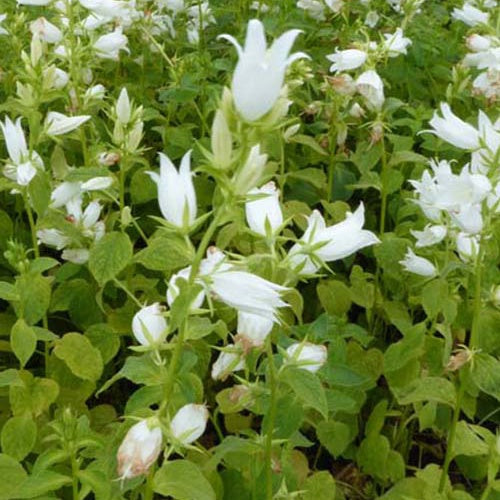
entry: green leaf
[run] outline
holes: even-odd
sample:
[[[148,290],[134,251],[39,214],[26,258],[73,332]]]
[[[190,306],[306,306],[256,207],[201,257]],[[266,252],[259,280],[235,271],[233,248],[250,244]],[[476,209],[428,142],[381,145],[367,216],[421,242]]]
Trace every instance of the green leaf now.
[[[2,428],[1,437],[1,441],[2,451],[21,462],[31,451],[36,442],[37,432],[37,427],[30,414],[26,413],[20,416],[14,416],[7,421]]]
[[[399,404],[404,405],[427,401],[433,401],[454,407],[456,403],[456,393],[455,386],[447,379],[439,377],[426,377],[415,380],[407,386],[394,391]]]
[[[46,493],[59,490],[62,487],[72,482],[71,478],[65,475],[49,470],[41,470],[29,476],[20,486],[17,498],[26,498],[26,499],[38,497]]]
[[[306,491],[300,497],[301,500],[331,500],[335,498],[335,493],[336,487],[335,482],[331,474],[326,471],[321,471],[315,473],[306,479],[302,488],[301,489]]]
[[[472,380],[480,390],[500,401],[500,361],[490,355],[481,353],[474,356],[474,362],[471,371]]]
[[[400,341],[390,345],[384,355],[384,367],[386,372],[390,372],[401,369],[403,367],[411,360],[418,358],[423,354],[425,338],[425,334],[418,330],[408,331],[406,336]]]
[[[160,385],[165,381],[163,369],[155,364],[150,355],[146,354],[141,356],[131,356],[127,358],[124,365],[120,371],[120,375],[137,384],[144,384],[149,386]]]
[[[21,483],[26,479],[27,475],[21,464],[11,457],[2,453],[0,456],[0,478],[1,483],[0,492],[0,500],[9,500],[14,498],[18,498],[17,494]]]
[[[193,249],[186,244],[185,240],[176,235],[172,234],[170,235],[157,237],[149,241],[148,247],[137,253],[134,260],[151,270],[162,271],[172,271],[188,265],[194,257]]]
[[[90,252],[88,266],[96,280],[101,286],[114,278],[128,265],[132,258],[133,252],[133,248],[129,238],[125,233],[117,232],[112,232],[107,234],[100,240],[95,245]]]
[[[354,437],[352,436],[350,427],[345,423],[333,421],[323,421],[318,424],[316,431],[318,437],[322,445],[329,451],[332,456],[339,457],[346,449]]]
[[[161,468],[156,473],[154,477],[153,488],[155,492],[165,496],[170,496],[177,500],[215,500],[216,496],[214,490],[197,465],[187,460],[175,460],[165,462]]]
[[[36,349],[37,337],[33,329],[27,325],[23,319],[19,319],[12,328],[10,339],[12,349],[20,363],[22,369],[24,367]]]
[[[85,336],[89,339],[93,346],[99,349],[104,364],[110,361],[117,353],[120,347],[120,343],[119,336],[112,330],[110,326],[104,323],[93,325],[85,331]]]
[[[20,299],[20,302],[17,308],[19,312],[18,316],[24,318],[28,324],[33,325],[42,319],[48,309],[50,303],[51,289],[50,283],[52,279],[36,274],[28,273],[18,277],[16,281],[16,289]]]
[[[453,451],[453,456],[462,455],[470,456],[487,455],[489,451],[489,445],[476,433],[474,428],[479,426],[473,426],[462,420],[458,422],[456,429],[456,434]]]
[[[326,418],[328,413],[328,406],[325,391],[320,381],[316,375],[306,370],[292,367],[288,367],[283,373],[283,381],[287,383],[292,389],[300,400],[307,406],[317,410],[319,412]]]
[[[55,355],[60,359],[64,361],[73,374],[80,378],[87,380],[94,381],[98,380],[102,374],[103,366],[102,358],[99,350],[92,345],[88,338],[78,333],[68,333],[61,338],[56,344],[54,351]]]
[[[348,287],[343,282],[336,280],[330,280],[326,281],[321,281],[317,286],[318,297],[323,307],[327,313],[333,316],[342,316],[348,312],[351,306],[350,291]]]
[[[429,318],[435,318],[437,315],[443,308],[448,297],[448,284],[446,280],[442,279],[437,279],[428,283],[422,290],[422,304],[425,311]]]
[[[0,299],[8,301],[19,300],[19,296],[16,291],[16,289],[14,285],[7,282],[0,282]]]

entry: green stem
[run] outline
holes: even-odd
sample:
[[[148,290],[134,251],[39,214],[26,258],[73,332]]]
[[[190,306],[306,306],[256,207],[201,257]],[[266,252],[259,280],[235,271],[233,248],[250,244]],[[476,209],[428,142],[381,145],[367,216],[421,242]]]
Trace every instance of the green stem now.
[[[387,157],[385,145],[385,140],[386,139],[382,138],[382,155],[381,159],[382,161],[381,184],[381,201],[380,224],[380,234],[383,234],[385,231],[387,204],[386,176],[387,178]]]
[[[492,485],[490,484],[488,484],[483,492],[483,493],[480,498],[480,500],[487,500],[491,491],[492,487]]]
[[[153,487],[153,481],[155,470],[155,466],[153,465],[150,469],[146,480],[145,489],[143,495],[143,500],[153,500],[153,494],[154,496]]]
[[[144,306],[133,294],[127,287],[116,278],[113,279],[114,283],[126,293],[141,310]]]
[[[265,446],[265,458],[264,463],[266,474],[266,500],[273,500],[273,487],[272,458],[273,434],[277,408],[276,407],[277,378],[273,355],[271,334],[269,335],[266,344],[266,352],[268,363],[270,394],[270,407],[267,422],[267,430]]]
[[[71,455],[71,459],[72,479],[72,496],[73,500],[78,500],[79,496],[78,487],[79,483],[78,479],[79,467],[78,462],[76,458],[74,451]]]
[[[34,219],[33,214],[27,195],[25,193],[24,198],[24,202],[29,222],[32,240],[33,249],[35,254],[36,259],[40,257],[40,255],[36,232],[36,227]]]

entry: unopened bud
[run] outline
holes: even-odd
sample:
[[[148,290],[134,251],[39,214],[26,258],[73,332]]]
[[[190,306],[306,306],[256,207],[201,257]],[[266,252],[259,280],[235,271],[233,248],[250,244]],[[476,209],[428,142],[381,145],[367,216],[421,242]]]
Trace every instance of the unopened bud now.
[[[211,136],[211,145],[214,158],[214,162],[217,167],[224,169],[228,167],[231,161],[232,151],[232,137],[224,114],[221,110],[217,110],[214,119]]]
[[[127,125],[131,118],[131,106],[128,94],[126,88],[123,88],[120,93],[119,97],[116,103],[115,110],[118,122],[119,120],[122,125]]]
[[[356,92],[356,87],[355,83],[353,79],[350,75],[346,74],[341,74],[334,77],[330,77],[327,79],[336,92],[342,95],[351,96]]]
[[[327,359],[327,350],[325,346],[306,342],[304,343],[295,343],[288,347],[286,351],[288,358],[287,363],[297,364],[299,368],[309,371],[313,373],[318,371]]]
[[[132,322],[132,328],[134,336],[139,343],[145,346],[150,346],[159,343],[165,338],[167,331],[167,323],[162,314],[163,310],[159,303],[155,303],[150,306],[144,307],[138,312],[135,315]]]
[[[205,405],[195,404],[188,404],[180,408],[170,423],[170,429],[172,436],[184,445],[190,444],[195,441],[204,433],[209,415]]]

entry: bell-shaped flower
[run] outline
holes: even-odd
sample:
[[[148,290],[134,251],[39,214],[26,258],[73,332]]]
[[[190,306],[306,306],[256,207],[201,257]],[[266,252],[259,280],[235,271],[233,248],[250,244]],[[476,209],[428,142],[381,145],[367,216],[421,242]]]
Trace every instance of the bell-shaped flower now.
[[[66,237],[61,231],[51,228],[46,229],[42,229],[37,231],[38,242],[57,249],[57,250],[61,250],[65,248],[70,242],[70,238]]]
[[[372,109],[378,111],[381,109],[385,99],[383,81],[375,70],[367,70],[358,77],[356,81],[356,86],[357,90],[365,99],[368,106]]]
[[[344,5],[344,0],[324,0],[325,3],[330,10],[335,13],[339,13],[343,7]]]
[[[129,430],[119,448],[117,454],[117,470],[121,479],[128,479],[147,474],[151,466],[157,459],[161,451],[162,445],[162,431],[155,419],[144,419],[133,425]]]
[[[163,308],[158,302],[151,305],[144,307],[134,315],[132,323],[132,331],[137,341],[144,346],[151,346],[160,343],[165,339],[167,332],[167,322],[163,315]]]
[[[487,50],[491,47],[492,43],[492,39],[489,37],[476,34],[472,34],[466,38],[466,44],[467,48],[473,52],[482,52]]]
[[[158,198],[160,210],[164,218],[173,225],[179,228],[186,228],[192,225],[195,221],[197,212],[196,195],[192,179],[193,175],[190,168],[191,151],[188,151],[183,157],[178,171],[169,158],[164,153],[159,153],[160,161],[160,174],[152,172],[148,172],[153,181],[157,184],[158,190]]]
[[[445,141],[459,148],[469,150],[473,150],[479,148],[479,132],[471,125],[458,118],[451,110],[450,106],[446,103],[441,103],[440,108],[443,117],[439,117],[437,110],[429,123],[433,129],[432,132]]]
[[[249,191],[248,195],[252,197],[245,205],[246,219],[251,230],[263,236],[274,233],[279,229],[283,222],[283,218],[279,198],[279,190],[277,190],[275,185],[272,181],[259,188],[255,188]]]
[[[471,261],[478,256],[479,250],[479,244],[478,237],[473,235],[468,234],[463,232],[461,232],[456,235],[456,247],[459,255],[461,259],[465,262]]]
[[[252,146],[247,159],[243,166],[238,170],[233,178],[234,191],[238,194],[245,194],[247,193],[258,184],[263,174],[268,158],[267,154],[261,154],[259,144]]]
[[[46,119],[46,133],[50,136],[59,136],[70,132],[76,129],[89,120],[92,117],[90,115],[68,116],[58,112],[48,112]]]
[[[249,20],[244,48],[241,47],[234,37],[226,34],[219,36],[231,42],[237,49],[239,60],[233,75],[232,84],[232,91],[236,109],[245,120],[252,122],[262,117],[272,109],[278,99],[282,89],[287,66],[297,59],[308,56],[302,53],[289,54],[292,46],[301,30],[289,30],[273,42],[268,51],[263,25],[258,19]]]
[[[266,339],[272,330],[274,324],[273,320],[262,316],[250,313],[238,311],[237,332],[239,337],[243,338],[244,342],[252,346],[257,347],[263,346]]]
[[[30,25],[30,31],[38,36],[42,41],[53,44],[61,41],[63,37],[62,33],[58,27],[51,23],[46,19],[44,17],[40,17],[34,21]]]
[[[410,232],[417,240],[415,246],[419,248],[431,246],[439,243],[446,237],[447,231],[446,227],[441,225],[427,225],[423,231],[410,230]]]
[[[300,368],[313,373],[317,372],[327,360],[327,348],[323,345],[319,345],[306,342],[296,343],[289,346],[286,350],[287,360],[286,358],[286,363],[296,365]]]
[[[200,267],[200,273],[209,292],[217,299],[234,308],[239,312],[245,312],[255,314],[279,323],[277,309],[288,305],[281,299],[281,294],[289,289],[287,288],[245,271],[240,270],[226,261],[224,254],[218,249],[212,247],[208,249],[207,256]]]
[[[313,19],[320,21],[325,21],[325,16],[324,12],[325,10],[325,6],[322,0],[298,0],[296,6],[301,9],[305,10]]]
[[[388,54],[391,58],[399,56],[401,54],[407,54],[407,47],[412,43],[410,39],[403,36],[403,31],[399,26],[393,34],[384,34],[385,39],[383,45]]]
[[[51,194],[51,208],[59,208],[67,204],[71,200],[76,199],[81,197],[82,193],[90,191],[95,191],[104,190],[110,187],[113,182],[113,178],[108,176],[102,176],[89,179],[88,181],[82,182],[64,182],[55,188]]]
[[[423,257],[417,256],[409,247],[404,259],[398,262],[403,266],[405,270],[418,275],[426,277],[432,277],[437,275],[437,270],[433,263]]]
[[[129,8],[129,2],[118,0],[79,0],[80,4],[84,7],[92,11],[93,13],[103,17],[112,19],[116,17],[120,17],[126,14]]]
[[[17,4],[19,5],[36,6],[45,6],[49,4],[52,0],[17,0]]]
[[[455,19],[463,22],[469,26],[475,26],[479,24],[487,24],[489,19],[489,14],[484,12],[473,6],[471,2],[466,2],[461,9],[455,7],[452,13],[452,17]]]
[[[123,34],[122,28],[118,27],[111,33],[101,36],[94,42],[93,47],[98,57],[105,59],[118,60],[120,50],[123,50],[128,53],[130,52],[128,48],[128,40],[127,36]]]
[[[205,405],[197,404],[187,404],[180,408],[170,423],[170,431],[173,437],[183,445],[187,445],[195,441],[204,433],[209,415],[208,411]]]
[[[222,351],[221,351],[216,361],[213,363],[211,371],[211,376],[213,380],[225,379],[230,373],[244,369],[245,365],[241,350],[237,345],[229,345]]]
[[[354,213],[348,213],[345,220],[327,228],[324,218],[316,209],[308,219],[308,226],[300,241],[295,244],[290,250],[288,258],[293,268],[298,268],[299,274],[312,274],[319,269],[321,261],[327,262],[339,260],[351,255],[361,249],[380,242],[373,232],[362,229],[365,221],[363,202]]]
[[[356,69],[362,66],[366,61],[368,54],[364,51],[356,49],[346,49],[348,50],[336,51],[335,53],[327,55],[326,58],[333,63],[330,67],[330,72],[338,72]]]
[[[169,281],[167,291],[166,297],[168,305],[171,307],[179,294],[179,289],[178,280],[182,279],[186,281],[189,279],[191,272],[191,265],[185,268],[172,275]],[[193,301],[191,305],[191,309],[197,309],[201,308],[205,298],[205,293],[202,289],[197,295]]]

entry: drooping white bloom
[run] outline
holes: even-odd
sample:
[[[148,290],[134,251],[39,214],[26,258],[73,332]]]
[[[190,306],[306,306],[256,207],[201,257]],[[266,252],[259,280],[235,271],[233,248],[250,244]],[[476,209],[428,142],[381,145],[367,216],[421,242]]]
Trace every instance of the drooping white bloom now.
[[[126,15],[130,7],[128,2],[117,0],[79,0],[80,4],[91,11],[99,16],[110,18],[119,17]]]
[[[118,121],[123,125],[127,125],[131,118],[131,106],[130,101],[127,90],[124,86],[121,91],[118,99],[115,106],[115,110]]]
[[[265,168],[268,158],[267,154],[261,154],[259,144],[252,146],[245,164],[236,174],[233,179],[234,188],[236,193],[241,194],[246,194],[259,183]]]
[[[52,0],[17,0],[17,4],[19,5],[36,6],[44,6],[49,4]]]
[[[45,68],[43,72],[44,78],[47,79],[52,78],[52,87],[59,90],[63,88],[68,84],[69,80],[69,74],[65,71],[57,67],[51,66],[52,67]]]
[[[241,351],[236,345],[228,345],[224,351],[221,351],[216,361],[213,363],[211,371],[211,376],[213,380],[225,379],[230,373],[244,369],[245,365]]]
[[[407,54],[407,47],[412,43],[410,39],[403,36],[403,30],[399,26],[393,34],[384,34],[385,41],[384,42],[384,47],[388,52],[389,57],[396,57],[402,54]]]
[[[320,0],[297,0],[297,7],[304,10],[314,19],[321,21],[325,20],[325,4]]]
[[[83,192],[90,191],[104,190],[111,186],[113,179],[107,176],[103,176],[90,179],[84,182],[64,182],[55,188],[51,194],[51,208],[57,208],[62,207],[72,200],[75,199],[80,198]]]
[[[466,38],[466,45],[468,49],[474,52],[482,52],[488,50],[491,46],[492,41],[490,37],[488,37],[476,34],[472,34]]]
[[[85,99],[102,99],[104,96],[106,92],[106,88],[101,84],[97,84],[87,89],[84,95]]]
[[[493,48],[489,48],[483,51],[467,54],[463,60],[463,64],[470,67],[475,67],[479,69],[500,70],[500,47],[495,47]]]
[[[291,345],[285,350],[288,357],[286,361],[289,364],[294,364],[303,369],[313,373],[317,372],[327,360],[327,348],[323,345],[319,345],[306,342],[296,343]]]
[[[32,152],[30,159],[30,156],[23,130],[21,124],[21,118],[18,118],[15,123],[11,121],[9,117],[5,117],[5,123],[0,122],[0,126],[4,136],[8,153],[12,163],[8,163],[4,168],[3,172],[6,177],[14,181],[21,186],[27,186],[35,176],[38,169],[43,169],[43,161],[36,152]]]
[[[181,11],[185,9],[185,1],[183,0],[158,0],[157,2],[159,7],[163,9],[166,9],[172,12],[174,15]]]
[[[348,50],[336,51],[335,53],[327,55],[327,59],[333,63],[330,67],[330,72],[339,72],[349,70],[356,69],[362,66],[366,61],[368,54],[364,51],[356,49],[346,49]]]
[[[289,30],[273,42],[269,50],[267,48],[263,24],[258,19],[251,19],[248,24],[244,49],[239,44],[235,38],[229,35],[219,35],[232,43],[237,49],[239,60],[233,75],[232,84],[232,91],[236,108],[243,118],[248,121],[255,121],[262,117],[273,108],[281,92],[287,66],[297,59],[308,56],[302,53],[297,53],[289,55],[292,45],[301,30]]]
[[[224,254],[214,247],[210,247],[207,252],[207,258],[203,260],[200,270],[200,274],[208,291],[213,294],[215,298],[234,308],[239,312],[247,312],[261,316],[279,323],[277,309],[288,305],[281,299],[281,294],[288,289],[248,272],[240,270],[233,265],[227,262]]]
[[[410,230],[411,234],[417,239],[415,246],[419,248],[430,246],[440,243],[445,237],[447,233],[446,227],[441,225],[427,225],[423,231]]]
[[[37,237],[39,242],[52,247],[56,248],[57,250],[61,250],[66,247],[71,240],[60,231],[56,229],[48,229],[42,229],[37,231]]]
[[[485,71],[476,77],[473,82],[473,88],[476,93],[483,94],[486,98],[491,99],[500,99],[500,70],[489,70]]]
[[[345,220],[328,228],[324,219],[318,210],[314,210],[308,220],[308,226],[300,241],[291,248],[288,257],[292,267],[299,268],[299,274],[312,274],[319,269],[319,260],[327,262],[343,259],[361,249],[374,244],[379,243],[379,239],[370,231],[362,229],[365,221],[363,202],[354,213],[348,213]]]
[[[8,35],[8,31],[2,26],[1,25],[6,18],[7,18],[7,14],[0,14],[0,35]]]
[[[341,12],[340,11],[344,5],[344,0],[324,0],[326,5],[335,13]]]
[[[132,426],[126,435],[119,448],[117,454],[117,459],[118,463],[117,470],[121,479],[130,479],[147,473],[152,464],[156,461],[161,451],[162,445],[162,431],[155,419],[144,419]]]
[[[251,230],[263,236],[267,235],[266,227],[268,226],[272,234],[276,232],[283,223],[283,217],[279,200],[279,190],[277,190],[275,184],[271,181],[263,186],[259,189],[255,188],[249,191],[249,196],[259,196],[258,198],[247,201],[245,205],[245,209],[247,222]]]
[[[255,347],[261,347],[272,330],[274,323],[272,320],[255,314],[239,311],[238,313],[237,332],[245,341]]]
[[[187,445],[195,441],[204,433],[209,415],[205,405],[197,404],[188,404],[180,408],[170,423],[170,429],[172,436],[184,445]]]
[[[51,23],[46,19],[43,16],[34,21],[30,25],[30,30],[33,34],[38,36],[41,40],[51,44],[55,43],[59,43],[62,39],[62,33],[58,27]]]
[[[385,100],[383,81],[375,70],[367,70],[358,77],[356,81],[356,87],[358,91],[365,99],[370,108],[376,110],[380,110]]]
[[[468,234],[463,232],[459,232],[456,237],[456,245],[458,253],[461,259],[466,262],[478,256],[479,250],[479,244],[478,237],[473,235]]]
[[[171,307],[179,294],[179,287],[178,280],[182,279],[186,281],[188,280],[191,273],[191,265],[185,268],[172,275],[169,281],[167,291],[166,297],[168,305]],[[193,301],[191,305],[191,309],[197,309],[201,308],[205,298],[205,293],[202,289],[198,294]]]
[[[434,128],[433,132],[442,139],[459,148],[471,150],[479,148],[479,133],[473,126],[465,122],[456,116],[451,110],[450,106],[446,103],[441,103],[440,108],[443,116],[439,117],[437,110],[429,123]]]
[[[417,256],[409,247],[404,259],[398,262],[403,266],[405,270],[418,275],[426,277],[432,277],[437,274],[437,270],[433,263],[426,259],[422,257]]]
[[[166,220],[172,224],[180,228],[185,228],[191,226],[195,221],[197,212],[196,195],[192,179],[193,175],[190,167],[191,149],[182,158],[179,170],[178,171],[169,158],[164,153],[159,153],[160,161],[160,174],[152,172],[148,172],[153,181],[157,184],[158,190],[158,199],[161,213]]]
[[[470,3],[466,2],[461,9],[455,8],[452,13],[453,18],[463,22],[469,26],[474,26],[480,24],[488,24],[489,14],[482,11],[475,7]]]
[[[134,315],[132,323],[132,330],[136,339],[141,345],[150,346],[158,343],[164,340],[167,332],[167,322],[163,315],[163,308],[158,302],[151,305],[144,307]]]
[[[111,33],[99,37],[93,45],[97,56],[104,59],[118,60],[120,50],[123,50],[128,53],[130,52],[128,48],[128,40],[127,36],[123,34],[122,28],[118,27]]]
[[[50,136],[59,136],[70,132],[76,129],[89,120],[92,117],[90,115],[68,116],[58,112],[48,112],[46,119],[46,127],[47,125],[46,133]]]

